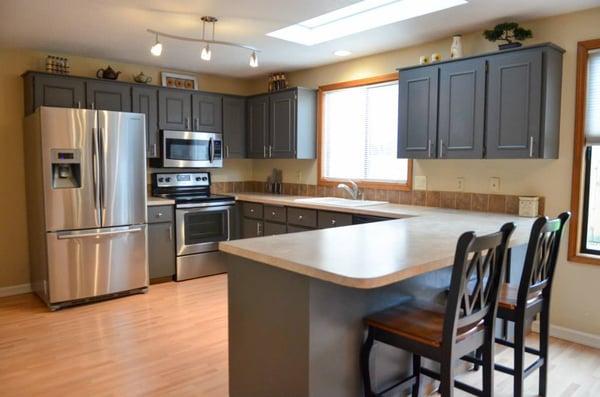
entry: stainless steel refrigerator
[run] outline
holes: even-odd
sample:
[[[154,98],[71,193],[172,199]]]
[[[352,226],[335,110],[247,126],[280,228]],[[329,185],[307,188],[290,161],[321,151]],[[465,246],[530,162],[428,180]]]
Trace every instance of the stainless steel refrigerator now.
[[[148,284],[147,236],[146,224],[146,199],[145,116],[141,114],[91,110],[42,107],[25,119],[25,142],[27,181],[28,220],[32,289],[53,309],[80,301],[127,293],[146,291]]]

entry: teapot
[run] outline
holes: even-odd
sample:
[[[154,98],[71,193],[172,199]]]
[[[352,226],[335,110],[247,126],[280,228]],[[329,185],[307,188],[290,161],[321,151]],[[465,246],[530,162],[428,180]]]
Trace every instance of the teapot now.
[[[111,68],[110,64],[106,69],[98,69],[97,74],[96,72],[96,77],[102,79],[116,80],[121,72],[117,72]]]
[[[138,75],[134,75],[133,78],[134,81],[138,83],[147,84],[151,82],[152,82],[152,77],[150,76],[145,75],[142,70]]]

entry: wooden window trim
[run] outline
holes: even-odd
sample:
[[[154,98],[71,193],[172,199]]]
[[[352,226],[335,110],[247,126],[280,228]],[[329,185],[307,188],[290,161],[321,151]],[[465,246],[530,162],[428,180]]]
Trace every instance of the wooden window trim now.
[[[323,176],[323,157],[322,153],[323,115],[324,108],[323,103],[324,94],[328,91],[369,85],[394,81],[398,80],[398,73],[391,73],[383,75],[356,80],[342,82],[320,86],[318,90],[317,132],[318,183],[321,186],[337,186],[338,183],[348,181],[343,179],[327,178]],[[413,161],[409,159],[408,162],[407,183],[402,183],[381,181],[365,180],[353,180],[362,188],[366,188],[387,190],[410,191],[412,188],[412,173]]]
[[[585,254],[580,252],[580,242],[582,221],[581,216],[581,212],[583,201],[582,186],[585,170],[583,166],[585,153],[585,134],[584,130],[587,83],[587,74],[588,52],[591,50],[600,49],[600,39],[591,40],[578,42],[577,49],[577,67],[574,139],[572,179],[571,204],[572,219],[569,228],[568,260],[574,262],[595,265],[600,265],[600,256]]]

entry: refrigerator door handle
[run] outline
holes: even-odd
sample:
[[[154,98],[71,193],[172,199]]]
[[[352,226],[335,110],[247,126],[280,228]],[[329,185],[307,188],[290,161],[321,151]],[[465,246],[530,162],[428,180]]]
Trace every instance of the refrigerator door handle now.
[[[104,156],[104,148],[103,129],[98,127],[98,135],[99,157],[100,181],[99,185],[100,199],[100,203],[101,209],[105,209],[106,198],[105,179],[106,178],[105,169],[106,166]]]
[[[72,239],[90,237],[99,237],[113,235],[139,232],[143,231],[143,227],[130,227],[132,228],[113,230],[101,232],[75,231],[71,231],[61,232],[57,233],[57,239]]]
[[[100,194],[99,185],[99,160],[98,153],[99,155],[98,144],[98,136],[96,128],[92,128],[92,172],[93,186],[94,204],[94,208],[96,211],[96,217],[100,226],[101,224],[100,214],[99,207],[99,192]]]

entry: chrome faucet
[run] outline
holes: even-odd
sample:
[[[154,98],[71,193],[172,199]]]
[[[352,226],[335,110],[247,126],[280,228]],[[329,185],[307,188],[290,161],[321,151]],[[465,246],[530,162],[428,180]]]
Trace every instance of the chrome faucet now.
[[[336,188],[345,190],[351,197],[354,200],[362,199],[362,193],[359,189],[358,185],[354,182],[355,181],[350,180],[347,182],[351,185],[349,187],[349,185],[345,183],[341,183],[336,186],[338,187]]]

